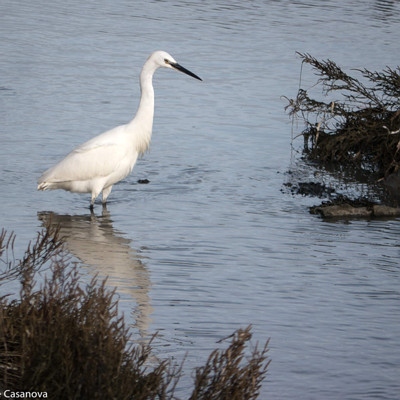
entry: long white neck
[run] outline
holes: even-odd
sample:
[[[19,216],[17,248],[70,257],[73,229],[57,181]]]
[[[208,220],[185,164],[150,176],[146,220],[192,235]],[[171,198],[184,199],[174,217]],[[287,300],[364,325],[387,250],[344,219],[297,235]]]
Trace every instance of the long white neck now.
[[[140,82],[141,96],[139,106],[136,115],[129,125],[133,126],[131,131],[135,136],[136,146],[139,153],[145,152],[148,148],[150,143],[152,131],[154,112],[154,91],[152,83],[152,78],[156,69],[158,68],[156,64],[149,59],[144,65],[140,75]]]

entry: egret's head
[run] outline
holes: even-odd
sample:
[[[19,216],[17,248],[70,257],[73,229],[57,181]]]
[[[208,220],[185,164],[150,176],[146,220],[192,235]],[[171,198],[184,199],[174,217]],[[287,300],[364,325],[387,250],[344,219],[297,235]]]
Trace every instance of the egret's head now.
[[[176,62],[176,61],[171,55],[164,51],[156,51],[149,57],[153,59],[153,60],[159,67],[170,68],[180,71],[190,76],[199,80],[203,80],[202,79]]]

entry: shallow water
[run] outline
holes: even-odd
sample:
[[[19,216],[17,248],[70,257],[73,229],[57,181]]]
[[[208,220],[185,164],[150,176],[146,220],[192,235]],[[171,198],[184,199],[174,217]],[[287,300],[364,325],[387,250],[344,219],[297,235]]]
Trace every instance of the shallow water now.
[[[122,309],[137,339],[159,331],[154,350],[158,358],[172,357],[179,362],[188,351],[180,393],[184,397],[191,383],[190,369],[201,364],[216,345],[216,341],[251,323],[255,341],[264,342],[269,336],[271,364],[260,398],[349,399],[397,399],[400,392],[400,321],[399,220],[349,221],[327,222],[308,213],[307,207],[320,201],[291,195],[281,189],[290,178],[286,171],[295,168],[290,146],[292,125],[283,109],[287,103],[281,96],[296,96],[301,62],[294,52],[308,52],[317,58],[332,59],[347,70],[366,67],[374,71],[397,66],[400,35],[400,4],[389,1],[348,1],[345,6],[332,1],[196,2],[189,1],[153,2],[52,2],[18,3],[3,0],[0,4],[0,183],[3,191],[0,206],[1,226],[17,233],[16,252],[19,257],[52,212],[53,222],[60,222],[70,252],[86,266],[85,272],[110,275],[110,285],[117,285]],[[147,55],[158,48],[168,51],[183,65],[204,79],[204,83],[171,71],[158,71],[155,77],[156,108],[151,150],[135,167],[132,175],[114,187],[106,212],[97,203],[94,215],[88,211],[89,196],[60,192],[36,193],[36,180],[41,172],[83,141],[132,118],[139,98],[138,75]],[[304,71],[303,86],[316,82],[311,71]],[[148,185],[137,184],[138,179],[149,179]]]

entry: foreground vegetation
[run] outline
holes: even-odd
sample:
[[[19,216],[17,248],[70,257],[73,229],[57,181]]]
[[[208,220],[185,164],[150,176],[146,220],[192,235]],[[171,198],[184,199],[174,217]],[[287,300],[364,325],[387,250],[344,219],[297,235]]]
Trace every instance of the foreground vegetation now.
[[[10,296],[0,296],[0,395],[24,397],[24,393],[36,393],[35,397],[46,397],[54,399],[133,399],[176,399],[175,390],[183,368],[175,366],[168,360],[156,364],[150,361],[151,344],[139,345],[131,343],[129,330],[119,314],[114,292],[107,289],[105,282],[95,278],[85,286],[81,282],[78,266],[69,264],[60,239],[58,230],[49,226],[39,233],[36,242],[29,246],[22,260],[14,260],[13,249],[15,236],[2,231],[0,235],[0,285],[3,293],[11,280],[19,280],[21,286],[20,295],[10,301]],[[226,349],[213,351],[204,366],[196,369],[191,400],[212,399],[240,400],[257,398],[270,361],[267,356],[268,341],[262,349],[255,347],[248,351],[251,333],[249,328],[238,330],[230,337],[231,341]],[[46,268],[46,277],[41,285],[36,282],[36,276]]]

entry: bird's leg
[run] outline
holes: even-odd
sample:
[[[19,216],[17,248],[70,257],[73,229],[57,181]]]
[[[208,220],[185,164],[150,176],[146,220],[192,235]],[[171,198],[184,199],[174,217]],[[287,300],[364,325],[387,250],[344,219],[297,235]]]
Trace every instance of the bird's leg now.
[[[94,206],[95,200],[98,194],[94,193],[92,193],[90,207],[89,206],[90,210],[93,210]]]
[[[96,186],[92,188],[91,196],[91,200],[90,209],[93,209],[95,201],[97,197],[100,193],[102,189],[102,187],[100,187]]]
[[[107,186],[109,187],[103,189],[102,194],[102,202],[104,206],[106,203],[106,201],[108,197],[111,192],[112,188],[112,184],[111,186]]]

